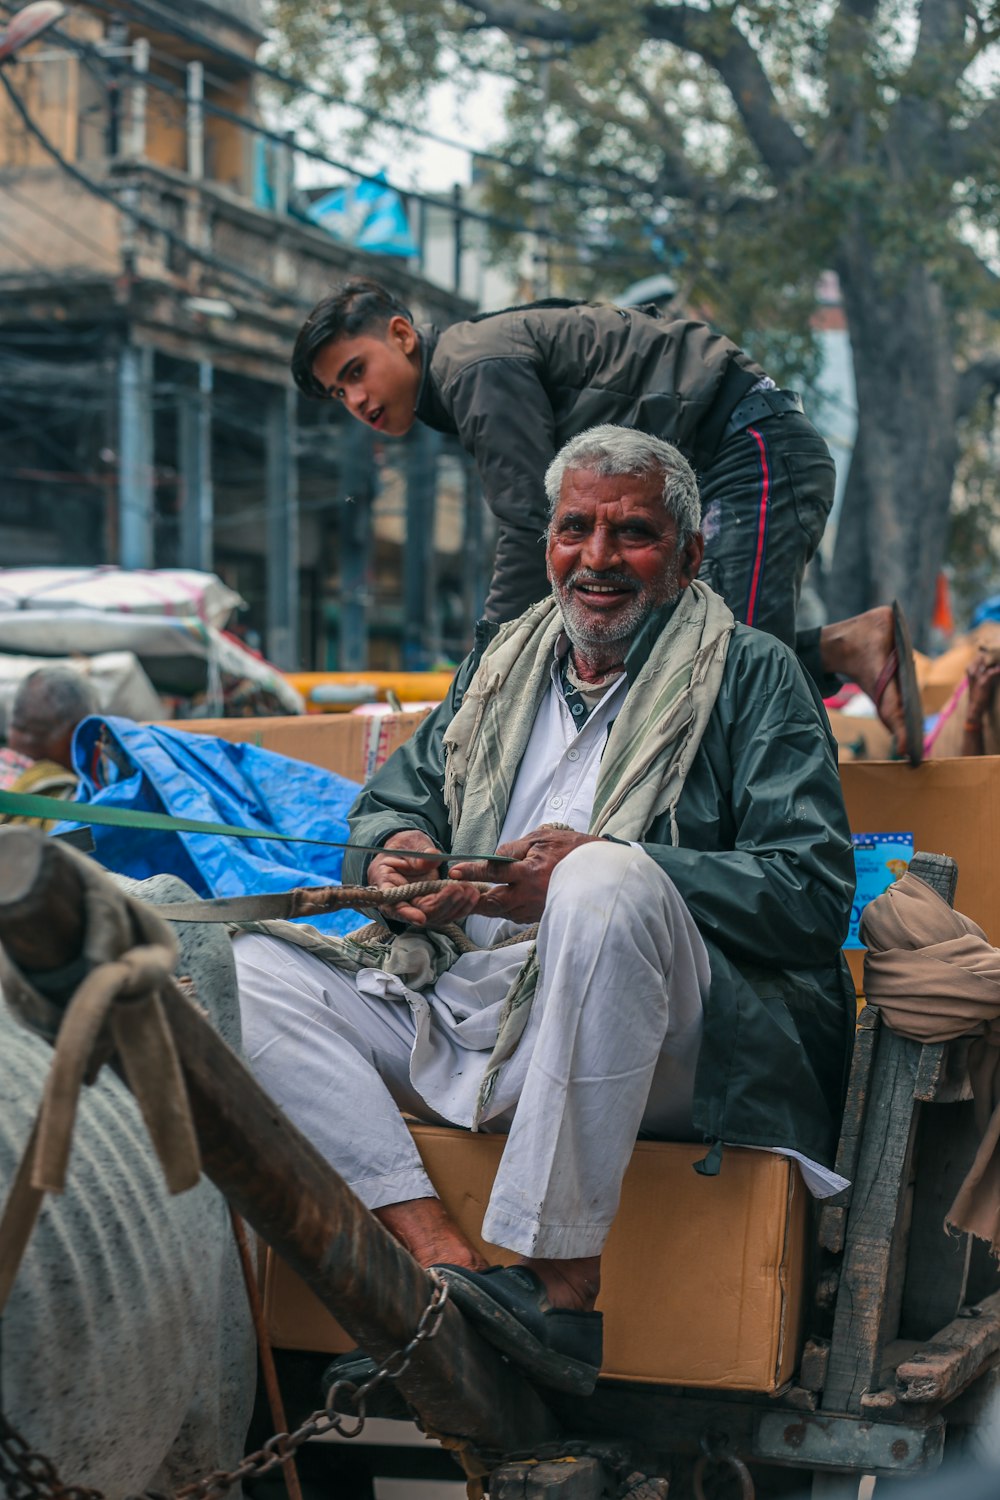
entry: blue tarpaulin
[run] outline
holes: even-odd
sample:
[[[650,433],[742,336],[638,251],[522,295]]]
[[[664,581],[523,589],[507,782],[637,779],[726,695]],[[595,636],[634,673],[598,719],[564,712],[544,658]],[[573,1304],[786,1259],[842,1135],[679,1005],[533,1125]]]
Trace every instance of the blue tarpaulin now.
[[[348,839],[346,815],[359,790],[357,783],[320,768],[246,743],[230,743],[217,737],[139,724],[124,718],[92,716],[79,723],[73,742],[73,763],[80,777],[78,801],[331,840]],[[94,826],[97,859],[107,868],[140,880],[159,873],[177,874],[201,896],[227,896],[285,891],[294,887],[336,884],[341,878],[343,850],[310,844]],[[344,911],[310,919],[311,924],[326,932],[340,934],[355,930],[368,919],[356,912]]]
[[[375,181],[360,181],[349,186],[333,190],[310,204],[307,210],[308,218],[341,241],[373,253],[409,257],[415,256],[420,252],[410,230],[404,205],[398,193],[385,182],[384,174],[379,173]]]

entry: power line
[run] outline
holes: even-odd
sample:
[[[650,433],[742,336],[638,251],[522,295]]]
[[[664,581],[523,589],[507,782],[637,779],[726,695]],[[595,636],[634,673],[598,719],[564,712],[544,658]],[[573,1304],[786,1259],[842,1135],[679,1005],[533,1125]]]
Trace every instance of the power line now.
[[[283,293],[269,283],[238,266],[199,248],[156,219],[124,203],[112,192],[99,184],[67,159],[32,118],[20,95],[7,78],[5,71],[0,70],[0,81],[19,117],[29,132],[53,160],[75,181],[93,195],[109,203],[119,212],[138,226],[159,234],[197,260],[222,273],[236,278],[272,299],[290,306],[307,307],[311,304],[306,299]]]
[[[638,188],[655,193],[657,184],[616,168],[611,169],[629,185],[616,188],[555,170],[515,164],[500,154],[471,147],[466,143],[388,115],[374,108],[321,89],[301,78],[250,58],[234,49],[229,48],[146,0],[129,0],[130,7],[146,16],[164,31],[205,47],[255,73],[283,86],[316,98],[329,105],[349,108],[376,122],[477,158],[521,172],[526,176],[628,197]],[[87,0],[89,4],[107,14],[121,18],[121,8],[111,0]]]
[[[601,250],[605,242],[587,240],[531,226],[520,220],[511,220],[413,189],[403,189],[404,194],[412,200],[486,226],[511,233],[528,235],[574,248]],[[317,149],[298,143],[290,144],[287,135],[204,98],[200,107],[207,113],[232,123],[254,135],[364,182],[383,187],[387,184],[380,174],[366,172]],[[116,75],[134,78],[173,97],[187,101],[185,89],[156,74],[119,62],[115,69]],[[102,59],[100,48],[54,30],[54,34],[79,55]]]

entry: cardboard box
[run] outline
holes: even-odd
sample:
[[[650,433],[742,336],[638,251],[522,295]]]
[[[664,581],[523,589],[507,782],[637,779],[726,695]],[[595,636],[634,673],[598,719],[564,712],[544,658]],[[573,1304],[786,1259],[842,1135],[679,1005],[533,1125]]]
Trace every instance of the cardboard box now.
[[[838,761],[888,759],[892,737],[891,732],[876,718],[863,718],[828,709],[827,716],[838,747]]]
[[[639,1141],[625,1178],[621,1204],[603,1257],[600,1307],[605,1316],[605,1377],[714,1389],[772,1392],[792,1377],[799,1355],[807,1253],[808,1195],[795,1164],[768,1152],[732,1148],[724,1152],[722,1170],[716,1178],[698,1175],[692,1165],[704,1156],[705,1146]],[[515,1257],[480,1240],[480,1229],[505,1138],[425,1125],[413,1125],[414,1136],[429,1173],[449,1213],[492,1262],[508,1262]],[[276,1347],[340,1352],[353,1346],[349,1338],[303,1283],[268,1250],[264,1274],[264,1311]]]
[[[365,782],[396,748],[407,740],[426,716],[429,709],[412,713],[373,715],[321,715],[207,719],[172,721],[164,727],[216,736],[232,742],[245,742],[319,766],[361,783]]]
[[[929,761],[914,769],[906,763],[862,762],[841,764],[840,771],[851,832],[914,832],[914,851],[952,855],[959,865],[955,907],[980,925],[991,943],[1000,944],[1000,756]],[[862,991],[863,952],[859,950],[847,953],[859,995]]]

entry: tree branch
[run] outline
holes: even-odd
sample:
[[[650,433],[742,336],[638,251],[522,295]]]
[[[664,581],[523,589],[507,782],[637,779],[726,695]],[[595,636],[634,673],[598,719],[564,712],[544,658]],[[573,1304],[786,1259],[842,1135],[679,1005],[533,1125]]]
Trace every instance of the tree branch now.
[[[1000,353],[993,353],[978,360],[966,368],[960,375],[958,380],[956,404],[956,413],[959,418],[967,417],[984,390],[989,390],[993,401],[1000,397]]]
[[[996,142],[1000,136],[1000,99],[989,100],[978,115],[971,119],[961,128],[953,128],[943,137],[940,155],[943,167],[948,171],[953,181],[972,175],[986,167],[991,173],[995,170]]]
[[[810,161],[810,152],[785,118],[754,48],[738,29],[724,10],[701,10],[684,3],[646,6],[640,13],[649,39],[665,41],[699,56],[720,75],[760,156],[776,180],[781,181]],[[597,40],[606,28],[592,21],[584,22],[526,0],[468,0],[468,8],[482,19],[470,24],[470,29],[496,27],[514,35],[579,46]]]

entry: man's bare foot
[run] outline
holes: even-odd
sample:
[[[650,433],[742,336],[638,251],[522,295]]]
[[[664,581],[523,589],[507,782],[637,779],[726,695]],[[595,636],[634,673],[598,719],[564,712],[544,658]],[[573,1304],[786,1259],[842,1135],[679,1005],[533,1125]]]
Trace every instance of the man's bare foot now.
[[[559,1309],[588,1312],[593,1311],[600,1288],[600,1256],[572,1259],[534,1259],[520,1256],[517,1263],[533,1271],[541,1280],[551,1305]]]
[[[424,1268],[439,1264],[451,1264],[474,1270],[485,1270],[489,1264],[470,1243],[450,1218],[438,1198],[424,1198],[389,1205],[373,1210],[375,1216]]]
[[[904,711],[897,677],[893,676],[886,686],[880,702],[876,701],[878,679],[896,642],[891,606],[880,606],[854,617],[824,626],[820,635],[820,653],[824,671],[840,674],[854,682],[875,702],[880,719],[894,734],[899,755],[905,756],[908,750]]]

